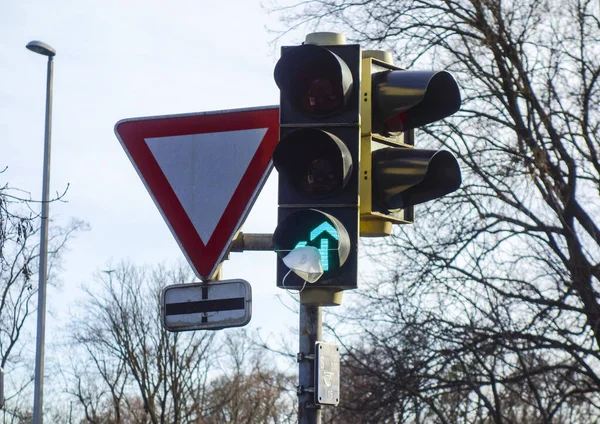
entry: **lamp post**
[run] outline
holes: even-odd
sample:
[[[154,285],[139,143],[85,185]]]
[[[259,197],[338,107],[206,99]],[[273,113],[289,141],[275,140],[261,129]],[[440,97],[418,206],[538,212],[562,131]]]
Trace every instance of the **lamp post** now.
[[[50,171],[51,133],[52,93],[53,65],[53,58],[56,52],[52,47],[40,41],[31,41],[25,47],[34,52],[48,57],[47,68],[46,103],[44,150],[43,169],[40,246],[38,299],[37,320],[36,354],[33,419],[33,424],[42,424],[43,420],[42,410],[43,400],[44,349],[46,301],[48,238],[49,187]]]

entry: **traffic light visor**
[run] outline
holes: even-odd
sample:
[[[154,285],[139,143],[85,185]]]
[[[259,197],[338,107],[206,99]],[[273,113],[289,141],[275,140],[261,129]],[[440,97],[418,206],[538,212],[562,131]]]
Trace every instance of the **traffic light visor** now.
[[[399,148],[383,148],[373,152],[373,193],[378,204],[387,209],[395,209],[404,208],[438,198],[457,190],[461,183],[461,174],[459,165],[453,154],[447,151],[409,149]]]
[[[352,74],[346,63],[337,55],[324,47],[313,45],[303,45],[285,49],[275,68],[274,75],[275,80],[282,93],[282,97],[296,109],[309,116],[327,116],[337,112],[345,105],[351,94],[353,86]]]
[[[276,169],[287,178],[292,187],[298,192],[310,198],[322,198],[335,194],[345,187],[349,180],[352,172],[352,159],[351,154],[346,145],[336,136],[326,131],[312,128],[293,130],[279,142],[274,151],[273,160]]]
[[[344,265],[349,255],[351,245],[349,235],[346,229],[338,219],[326,213],[313,209],[306,209],[297,211],[287,216],[277,227],[273,235],[274,250],[283,259],[296,249],[308,246],[318,249],[325,280],[328,274],[334,272]]]
[[[458,86],[452,75],[445,71],[405,71],[397,70],[378,73],[373,75],[373,109],[375,132],[398,132],[410,130],[442,119],[453,114],[460,109],[461,98]]]

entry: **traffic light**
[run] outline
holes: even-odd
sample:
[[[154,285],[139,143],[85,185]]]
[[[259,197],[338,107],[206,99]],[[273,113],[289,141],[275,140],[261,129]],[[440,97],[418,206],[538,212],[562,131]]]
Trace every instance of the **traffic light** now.
[[[274,246],[277,253],[277,287],[315,292],[314,288],[322,288],[321,292],[329,293],[329,300],[305,301],[307,293],[301,292],[301,303],[338,304],[332,294],[357,287],[357,249],[359,226],[360,90],[361,49],[359,45],[336,44],[327,39],[330,33],[310,34],[319,45],[310,43],[311,37],[307,37],[307,43],[299,46],[282,47],[281,57],[275,68],[274,77],[280,91],[280,140],[273,154],[273,162],[279,173],[278,224],[273,237]],[[323,274],[313,283],[308,282],[285,265],[284,259],[294,251],[293,259],[301,262],[317,259]],[[318,251],[318,256],[300,254],[308,251],[301,249],[312,248]]]
[[[365,52],[362,64],[363,98],[362,107],[360,183],[360,236],[385,236],[391,233],[392,223],[412,223],[414,218],[414,205],[438,198],[454,191],[460,187],[461,181],[460,169],[455,157],[449,151],[414,149],[414,129],[450,116],[460,108],[461,100],[459,88],[452,75],[445,71],[420,71],[404,70],[393,65],[388,52]]]

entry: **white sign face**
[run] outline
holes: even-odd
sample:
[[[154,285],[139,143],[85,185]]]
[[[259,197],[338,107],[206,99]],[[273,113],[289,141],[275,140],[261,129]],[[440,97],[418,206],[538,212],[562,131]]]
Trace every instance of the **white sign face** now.
[[[251,320],[251,286],[247,281],[239,279],[234,280],[212,281],[208,283],[181,284],[164,287],[161,297],[161,314],[163,327],[169,331],[176,332],[194,330],[213,330],[232,327],[245,326]]]
[[[315,346],[315,404],[320,405],[338,405],[340,396],[340,355],[338,345],[316,341]]]
[[[253,129],[151,138],[145,138],[146,143],[161,169],[203,243],[207,245],[227,207],[264,138],[267,128]],[[201,162],[202,158],[208,158],[206,162]]]

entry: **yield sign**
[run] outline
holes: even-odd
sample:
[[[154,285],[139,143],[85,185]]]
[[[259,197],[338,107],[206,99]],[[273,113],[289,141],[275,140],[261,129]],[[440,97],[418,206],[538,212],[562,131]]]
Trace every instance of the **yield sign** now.
[[[272,167],[272,154],[278,140],[279,114],[277,106],[179,115],[136,118],[121,120],[115,126],[115,132],[122,145],[199,279],[207,280],[212,277],[228,249],[233,238],[248,214]]]

